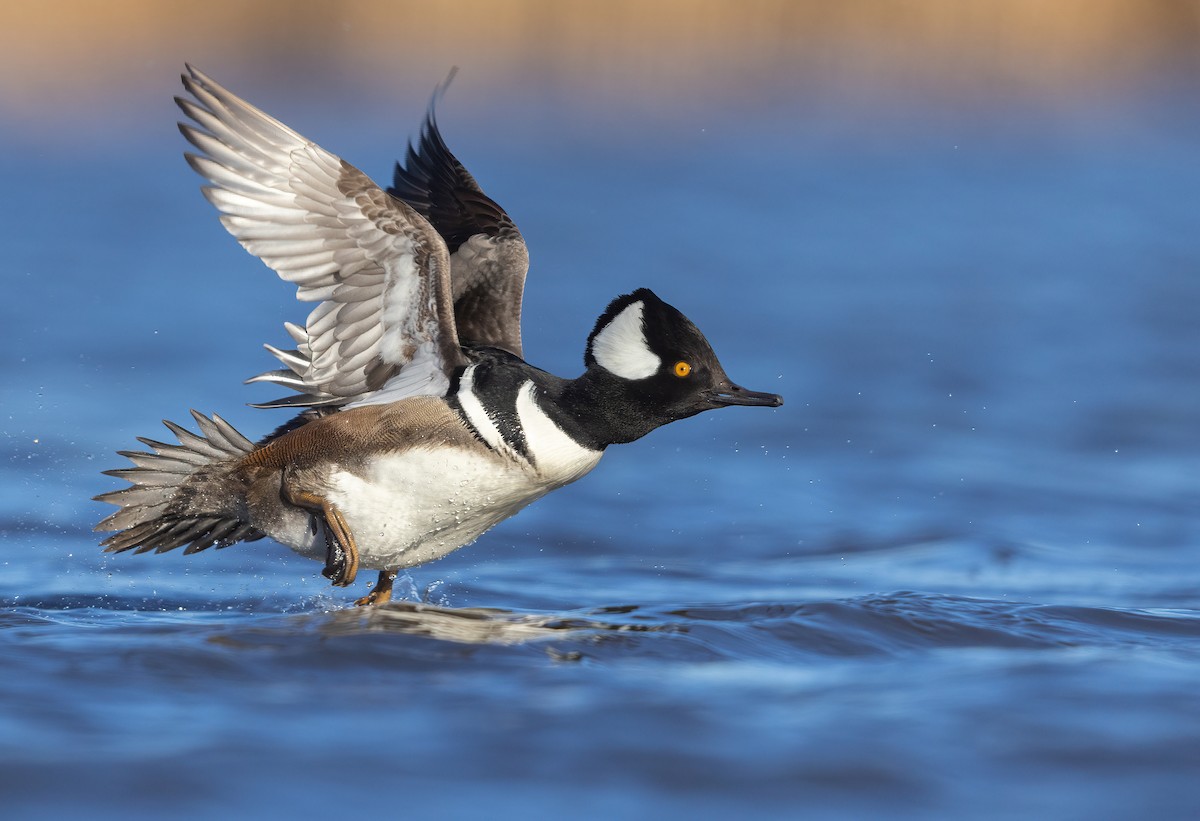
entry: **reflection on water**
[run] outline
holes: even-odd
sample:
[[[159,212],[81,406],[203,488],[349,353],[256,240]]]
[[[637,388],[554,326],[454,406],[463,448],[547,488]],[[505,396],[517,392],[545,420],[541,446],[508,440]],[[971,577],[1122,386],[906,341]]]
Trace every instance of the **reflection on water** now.
[[[885,655],[947,647],[1032,648],[1148,646],[1200,649],[1200,611],[1178,609],[1136,610],[1100,607],[1040,605],[898,591],[843,600],[794,603],[643,606],[629,605],[566,613],[531,613],[492,608],[450,608],[410,602],[394,602],[378,608],[341,610],[309,618],[318,635],[332,637],[385,633],[465,644],[506,646],[553,642],[572,651],[554,653],[556,659],[602,658],[613,663],[632,655],[704,661],[772,657]],[[598,646],[607,639],[628,633],[646,634],[606,650]]]
[[[565,638],[577,639],[588,634],[670,629],[667,625],[653,626],[631,622],[620,623],[596,620],[596,616],[636,611],[636,607],[611,609],[577,616],[520,613],[492,608],[448,608],[409,602],[393,602],[383,606],[334,612],[321,628],[322,633],[332,635],[371,632],[395,633],[469,644],[510,645]]]

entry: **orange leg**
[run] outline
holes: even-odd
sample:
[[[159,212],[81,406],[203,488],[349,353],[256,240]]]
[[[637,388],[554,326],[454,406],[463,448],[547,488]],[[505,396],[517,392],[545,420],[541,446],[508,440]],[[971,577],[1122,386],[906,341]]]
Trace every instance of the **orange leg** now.
[[[314,511],[319,511],[326,525],[327,543],[327,559],[322,574],[331,580],[334,586],[346,587],[353,583],[356,577],[359,564],[359,555],[356,542],[341,512],[336,506],[319,496],[308,491],[292,488],[285,482],[284,491],[288,501],[297,506]]]
[[[398,572],[398,567],[381,571],[374,589],[367,595],[356,600],[355,604],[358,606],[379,605],[387,603],[392,598],[392,588]]]

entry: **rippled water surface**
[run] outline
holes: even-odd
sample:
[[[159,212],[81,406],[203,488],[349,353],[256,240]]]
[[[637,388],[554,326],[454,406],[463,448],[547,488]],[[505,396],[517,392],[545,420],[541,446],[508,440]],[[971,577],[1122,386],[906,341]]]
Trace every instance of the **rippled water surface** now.
[[[610,297],[644,284],[681,308],[706,332],[735,381],[786,395],[783,409],[727,409],[678,423],[610,453],[592,476],[540,502],[471,546],[400,581],[401,601],[366,613],[349,606],[355,594],[328,588],[315,565],[267,541],[191,556],[104,556],[89,529],[106,509],[89,498],[120,484],[100,475],[138,435],[157,437],[191,407],[218,412],[255,437],[283,420],[243,404],[272,396],[239,380],[271,366],[259,343],[284,341],[280,322],[302,316],[285,287],[223,234],[184,164],[165,104],[155,133],[4,146],[5,300],[0,307],[7,340],[0,391],[0,798],[12,818],[63,811],[88,817],[397,814],[431,817],[935,817],[1188,818],[1200,813],[1200,321],[1199,123],[1190,94],[1166,94],[1074,114],[1010,109],[978,114],[823,107],[818,117],[793,104],[640,124],[615,111],[609,126],[581,129],[522,97],[501,117],[444,105],[443,130],[461,157],[522,226],[534,257],[525,310],[528,358],[561,375],[577,373],[585,334]],[[394,118],[363,110],[360,128],[329,120],[289,92],[268,108],[383,179],[403,143]]]

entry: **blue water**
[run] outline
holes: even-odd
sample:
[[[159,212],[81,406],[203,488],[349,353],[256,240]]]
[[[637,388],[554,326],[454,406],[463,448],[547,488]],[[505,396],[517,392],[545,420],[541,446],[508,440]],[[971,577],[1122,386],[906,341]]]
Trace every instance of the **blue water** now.
[[[89,497],[121,484],[100,475],[137,436],[163,437],[162,417],[183,421],[189,407],[218,412],[255,437],[285,417],[244,407],[275,395],[239,380],[272,366],[260,343],[286,341],[279,323],[303,316],[288,288],[234,245],[198,193],[166,104],[92,133],[0,138],[5,350],[0,398],[0,814],[183,818],[381,813],[440,817],[1187,818],[1200,814],[1200,217],[1200,118],[1186,89],[1070,107],[953,107],[918,99],[838,103],[789,97],[669,115],[521,97],[486,109],[446,99],[442,122],[451,145],[522,227],[534,258],[526,302],[526,356],[555,373],[575,374],[593,318],[613,295],[647,285],[695,319],[739,383],[787,397],[781,410],[727,409],[675,424],[609,453],[598,469],[443,561],[412,570],[395,605],[365,613],[318,575],[320,567],[266,541],[196,555],[104,556],[89,528],[109,509]],[[267,108],[382,180],[419,119],[341,100],[337,118],[283,90]]]

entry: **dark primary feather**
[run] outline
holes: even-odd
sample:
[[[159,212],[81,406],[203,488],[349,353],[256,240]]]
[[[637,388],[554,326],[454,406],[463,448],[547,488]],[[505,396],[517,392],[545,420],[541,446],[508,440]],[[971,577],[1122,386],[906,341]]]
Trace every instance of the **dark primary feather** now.
[[[520,357],[520,310],[529,257],[522,235],[506,212],[483,191],[475,179],[449,150],[436,123],[436,103],[454,76],[453,72],[434,94],[416,145],[409,143],[404,164],[396,163],[393,185],[387,192],[404,201],[425,217],[446,242],[452,261],[452,288],[456,323],[461,343],[500,347]],[[464,249],[473,237],[480,238]]]
[[[439,131],[436,120],[436,103],[452,81],[456,70],[452,72],[434,93],[416,147],[410,141],[404,164],[396,162],[392,188],[388,188],[388,193],[408,203],[428,220],[445,240],[451,255],[471,236],[478,234],[509,239],[519,239],[520,235],[512,221],[501,207],[484,193],[474,178],[450,151]]]

